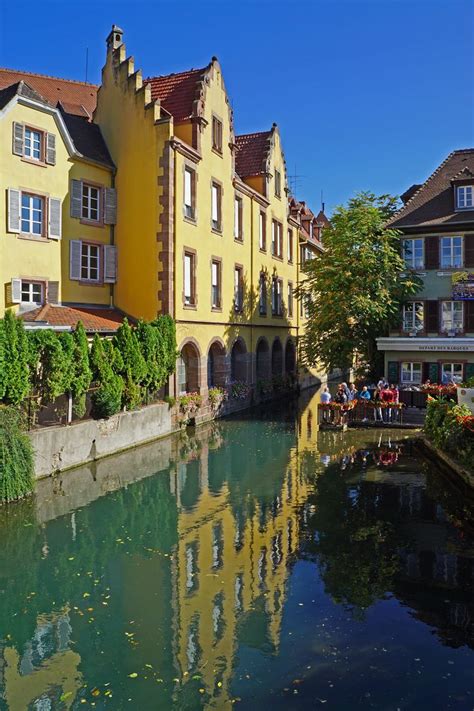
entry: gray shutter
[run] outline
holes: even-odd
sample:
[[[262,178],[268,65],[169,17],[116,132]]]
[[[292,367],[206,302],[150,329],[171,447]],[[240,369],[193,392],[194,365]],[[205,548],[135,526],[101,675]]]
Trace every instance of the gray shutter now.
[[[81,252],[82,242],[79,240],[70,240],[70,280],[80,280],[81,272]]]
[[[20,231],[20,213],[21,191],[9,187],[8,192],[8,232],[19,233]]]
[[[117,210],[117,191],[113,188],[105,188],[104,193],[104,224],[116,224]]]
[[[11,278],[11,303],[16,304],[21,303],[21,295],[22,283],[21,279],[15,278]]]
[[[82,214],[82,181],[73,179],[71,182],[70,205],[70,213],[71,217],[80,219]]]
[[[56,165],[56,138],[55,134],[47,133],[46,136],[46,163],[52,165]]]
[[[47,287],[47,302],[51,304],[59,304],[59,281],[49,281]]]
[[[24,128],[23,123],[13,122],[13,143],[12,148],[15,155],[23,156],[24,148],[23,146],[24,142]]]
[[[117,251],[115,246],[109,245],[104,245],[104,283],[116,283],[117,265]]]
[[[48,234],[49,238],[54,239],[61,239],[61,199],[57,198],[49,198],[49,227]]]

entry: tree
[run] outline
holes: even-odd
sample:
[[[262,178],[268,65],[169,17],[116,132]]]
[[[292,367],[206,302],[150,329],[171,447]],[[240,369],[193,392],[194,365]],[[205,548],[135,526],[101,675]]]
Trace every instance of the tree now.
[[[89,348],[86,333],[82,323],[78,322],[73,333],[74,346],[73,355],[73,359],[74,375],[72,383],[72,394],[74,398],[74,409],[77,415],[81,417],[85,414],[86,408],[86,394],[90,386],[92,378],[92,373],[89,364]]]
[[[29,346],[22,319],[16,318],[9,309],[5,314],[1,328],[0,341],[0,347],[2,351],[0,366],[3,366],[0,387],[1,394],[7,403],[18,404],[27,397],[30,391]]]
[[[114,359],[111,355],[112,351],[108,344],[104,349],[104,344],[109,342],[103,341],[97,333],[94,336],[90,354],[90,363],[93,379],[99,386],[92,396],[93,412],[93,416],[97,418],[109,417],[120,410],[121,403],[124,386],[122,378],[113,370]]]
[[[147,371],[147,365],[141,352],[137,337],[126,318],[123,322],[119,327],[113,339],[113,343],[120,353],[123,360],[123,367],[120,373],[124,381],[123,404],[131,408],[139,407],[142,394],[141,387],[146,377]]]
[[[302,358],[308,365],[319,363],[329,370],[338,367],[345,369],[353,367],[356,357],[362,369],[377,370],[377,358],[376,337],[387,335],[391,326],[399,323],[401,305],[422,287],[422,282],[417,276],[407,272],[401,253],[400,232],[384,227],[397,209],[397,199],[388,195],[376,196],[371,193],[359,193],[344,206],[339,206],[331,219],[331,224],[324,231],[324,254],[305,264],[306,277],[298,290],[298,298],[303,300],[307,308],[308,322],[302,340]]]

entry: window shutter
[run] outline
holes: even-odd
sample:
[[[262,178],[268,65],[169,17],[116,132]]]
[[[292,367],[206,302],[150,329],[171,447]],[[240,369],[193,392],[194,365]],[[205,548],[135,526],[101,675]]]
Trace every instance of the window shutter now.
[[[104,283],[116,283],[117,265],[117,250],[115,246],[109,245],[104,245]]]
[[[59,304],[59,281],[49,281],[47,287],[47,302],[51,304]]]
[[[55,134],[47,133],[46,136],[46,152],[45,150],[46,158],[46,163],[50,165],[56,165],[56,138]]]
[[[79,240],[70,240],[70,280],[80,280],[81,270],[81,256],[82,242]]]
[[[399,369],[399,365],[398,361],[389,361],[387,365],[387,378],[390,383],[396,384],[400,381]]]
[[[434,332],[438,333],[439,329],[439,302],[436,300],[428,300],[425,304],[426,332]]]
[[[13,154],[23,156],[24,148],[23,146],[24,142],[24,128],[23,123],[13,122]]]
[[[465,380],[468,381],[472,378],[474,378],[474,363],[466,363],[465,368]]]
[[[81,218],[82,195],[82,181],[73,179],[71,182],[70,209],[70,213],[71,217],[76,218]]]
[[[464,305],[464,311],[465,327],[465,331],[470,333],[474,333],[474,301],[465,300]]]
[[[465,261],[465,268],[474,268],[474,235],[470,234],[464,236]]]
[[[14,233],[20,233],[20,205],[21,191],[9,187],[8,192],[8,231]]]
[[[21,303],[21,295],[22,283],[21,279],[15,278],[11,278],[11,304],[17,304]]]
[[[440,265],[440,250],[439,237],[435,236],[425,237],[425,269],[438,269]]]
[[[115,225],[117,220],[117,194],[115,189],[106,187],[104,191],[104,201],[105,205],[104,216],[104,224],[110,224]]]
[[[61,239],[61,228],[62,224],[61,213],[61,199],[57,198],[49,198],[49,227],[48,234],[49,238],[54,239]]]

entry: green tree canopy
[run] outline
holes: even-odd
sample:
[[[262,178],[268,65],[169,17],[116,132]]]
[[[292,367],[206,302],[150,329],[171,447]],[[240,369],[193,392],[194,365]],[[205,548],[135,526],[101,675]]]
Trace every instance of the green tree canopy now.
[[[298,296],[307,306],[308,322],[302,340],[302,353],[304,361],[312,366],[318,362],[328,369],[352,367],[356,358],[362,367],[376,368],[377,349],[375,339],[388,333],[390,326],[399,322],[401,304],[421,288],[422,282],[417,276],[407,272],[401,253],[400,235],[398,231],[384,228],[387,222],[397,209],[397,199],[388,195],[376,196],[370,193],[359,193],[344,206],[339,206],[332,217],[330,226],[324,230],[324,253],[305,265],[306,275],[298,291]]]

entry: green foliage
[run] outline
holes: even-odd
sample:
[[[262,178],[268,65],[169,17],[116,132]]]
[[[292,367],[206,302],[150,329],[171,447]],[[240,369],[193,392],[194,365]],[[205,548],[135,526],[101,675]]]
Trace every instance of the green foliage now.
[[[6,403],[18,404],[29,395],[30,387],[29,352],[28,341],[22,320],[16,318],[11,311],[7,311],[3,319],[0,337],[0,366],[3,366],[0,378],[0,393]]]
[[[330,369],[337,367],[348,368],[353,365],[356,355],[363,367],[374,363],[377,352],[375,338],[387,334],[390,326],[399,322],[401,303],[421,288],[421,280],[415,275],[407,274],[400,247],[400,232],[383,228],[396,209],[396,199],[388,195],[376,196],[370,193],[360,193],[350,200],[347,205],[338,207],[324,233],[325,252],[305,265],[306,277],[296,295],[306,303],[309,317],[302,343],[304,361],[311,365],[319,363]]]
[[[99,384],[99,388],[92,394],[92,413],[94,418],[105,418],[117,413],[120,409],[121,405],[124,386],[124,382],[120,376],[114,372],[113,366],[120,359],[113,344],[100,338],[99,334],[95,334],[92,345],[90,356],[90,362],[94,381]]]
[[[82,323],[79,321],[73,333],[73,364],[74,372],[71,387],[72,393],[74,398],[81,398],[89,389],[92,379],[92,373],[89,364],[89,348],[86,333]]]
[[[124,382],[123,397],[123,405],[133,409],[141,404],[141,387],[147,375],[147,365],[140,349],[140,345],[136,334],[129,324],[127,319],[124,320],[113,338],[113,344],[120,353],[123,360],[122,367],[119,372]]]
[[[41,401],[50,402],[65,393],[70,391],[74,377],[74,341],[72,335],[68,333],[57,334],[50,329],[29,332],[30,365],[32,374],[32,381],[34,392],[39,396]]]
[[[30,494],[33,488],[34,474],[33,448],[29,439],[23,430],[23,424],[19,412],[13,407],[0,407],[0,502],[6,502],[16,500]]]
[[[474,470],[474,433],[466,427],[463,418],[471,419],[472,415],[467,405],[458,405],[453,402],[440,398],[438,399],[429,399],[427,405],[427,412],[424,427],[424,431],[429,440],[437,447],[443,451],[453,456],[456,460]]]
[[[147,369],[143,382],[144,386],[152,392],[157,391],[167,381],[167,365],[166,360],[165,345],[162,332],[160,328],[144,321],[139,321],[137,328],[137,337],[140,349],[146,363]]]

